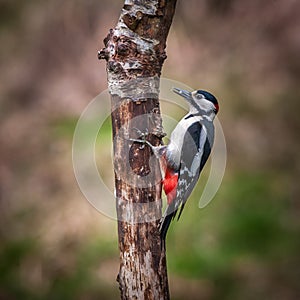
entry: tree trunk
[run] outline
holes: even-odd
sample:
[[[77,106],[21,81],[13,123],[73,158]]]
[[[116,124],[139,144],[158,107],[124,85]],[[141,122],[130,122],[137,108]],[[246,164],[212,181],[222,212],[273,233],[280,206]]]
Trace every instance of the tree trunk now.
[[[163,63],[166,57],[165,50],[166,40],[175,10],[176,0],[125,0],[121,15],[115,28],[110,30],[109,34],[104,40],[105,48],[98,52],[99,59],[106,59],[109,90],[111,97],[114,156],[115,186],[120,256],[120,267],[118,279],[122,299],[169,299],[169,295],[165,251],[161,244],[158,228],[158,223],[161,217],[161,177],[158,162],[148,146],[130,142],[129,138],[144,138],[143,133],[149,133],[144,136],[154,145],[160,145],[163,134],[159,103],[159,80]]]

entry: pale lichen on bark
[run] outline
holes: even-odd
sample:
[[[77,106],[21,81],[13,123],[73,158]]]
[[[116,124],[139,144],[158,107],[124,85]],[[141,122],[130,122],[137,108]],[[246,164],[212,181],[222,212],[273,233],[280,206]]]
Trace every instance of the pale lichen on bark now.
[[[127,97],[134,101],[149,98],[149,96],[154,96],[158,99],[159,89],[159,77],[162,63],[166,57],[164,50],[161,46],[161,41],[155,38],[159,29],[158,21],[147,27],[145,23],[150,17],[152,22],[156,19],[160,19],[159,8],[160,1],[146,1],[125,1],[119,20],[115,28],[110,30],[110,32],[104,41],[106,47],[99,51],[98,56],[107,60],[107,64],[109,91],[113,95],[117,95],[122,98]],[[140,76],[144,79],[137,82],[130,80],[134,80]],[[134,94],[131,92],[134,88]]]

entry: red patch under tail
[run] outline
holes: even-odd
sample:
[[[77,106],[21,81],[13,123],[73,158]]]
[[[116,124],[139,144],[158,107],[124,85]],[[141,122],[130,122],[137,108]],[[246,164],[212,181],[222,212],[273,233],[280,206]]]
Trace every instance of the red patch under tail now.
[[[167,169],[166,172],[165,177],[163,181],[163,187],[164,191],[167,196],[167,200],[168,204],[171,204],[173,200],[174,200],[176,196],[176,192],[178,181],[178,173],[174,172],[173,170]]]

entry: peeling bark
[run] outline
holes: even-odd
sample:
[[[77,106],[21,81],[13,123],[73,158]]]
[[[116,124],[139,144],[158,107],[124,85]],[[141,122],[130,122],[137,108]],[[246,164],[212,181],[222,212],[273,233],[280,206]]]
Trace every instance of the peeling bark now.
[[[169,295],[165,251],[161,244],[158,229],[158,223],[161,216],[161,182],[159,166],[150,148],[139,144],[130,142],[128,138],[143,138],[140,132],[148,132],[147,139],[154,145],[160,145],[163,134],[159,103],[159,80],[163,63],[166,58],[165,50],[166,40],[175,10],[176,0],[125,0],[121,15],[115,28],[110,30],[104,41],[105,47],[98,52],[98,58],[107,60],[107,67],[108,83],[112,106],[112,121],[114,144],[114,158],[116,205],[118,220],[118,227],[120,258],[120,268],[117,280],[121,293],[121,299],[169,299]]]

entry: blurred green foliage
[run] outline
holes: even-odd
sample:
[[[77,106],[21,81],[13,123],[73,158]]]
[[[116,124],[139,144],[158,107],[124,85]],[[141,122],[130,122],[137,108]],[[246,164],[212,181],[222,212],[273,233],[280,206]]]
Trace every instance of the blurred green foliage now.
[[[76,118],[64,118],[62,119],[58,119],[50,125],[52,129],[54,138],[67,138],[72,139],[72,138],[74,134],[74,130],[75,130],[78,119]]]
[[[233,176],[223,184],[215,200],[201,212],[196,209],[197,201],[197,193],[194,193],[182,220],[171,228],[168,241],[168,258],[170,271],[182,276],[197,278],[208,278],[214,283],[215,291],[214,299],[254,299],[253,291],[249,291],[242,277],[247,277],[247,267],[252,266],[254,270],[249,270],[249,277],[253,271],[259,274],[261,267],[265,271],[271,272],[270,276],[280,273],[283,265],[287,268],[293,268],[298,261],[299,240],[297,237],[300,229],[290,226],[290,214],[289,195],[280,184],[283,178],[274,174],[248,173],[244,172]],[[260,295],[255,295],[255,299],[266,299],[268,290],[272,296],[273,283],[271,281]],[[296,277],[288,282],[290,289],[297,290],[297,282]],[[286,285],[285,279],[281,278],[279,285]]]
[[[101,295],[107,299],[114,299],[117,294],[112,288],[108,288],[107,285],[103,284],[96,279],[97,268],[101,267],[101,263],[107,260],[118,256],[115,240],[106,241],[102,239],[88,241],[87,243],[75,249],[75,253],[60,253],[61,256],[74,256],[74,263],[71,269],[67,269],[62,266],[56,265],[57,261],[52,261],[43,255],[42,249],[38,247],[36,240],[27,239],[3,242],[1,246],[0,259],[0,293],[1,299],[82,299],[83,295],[89,299],[96,299]],[[22,264],[29,259],[40,261],[40,268],[44,270],[40,275],[41,284],[34,288],[26,286],[22,277]],[[46,288],[44,282],[49,274],[51,279]],[[26,272],[34,272],[34,270],[26,269]],[[30,274],[25,274],[25,276],[30,276]],[[73,247],[69,250],[74,251]]]

